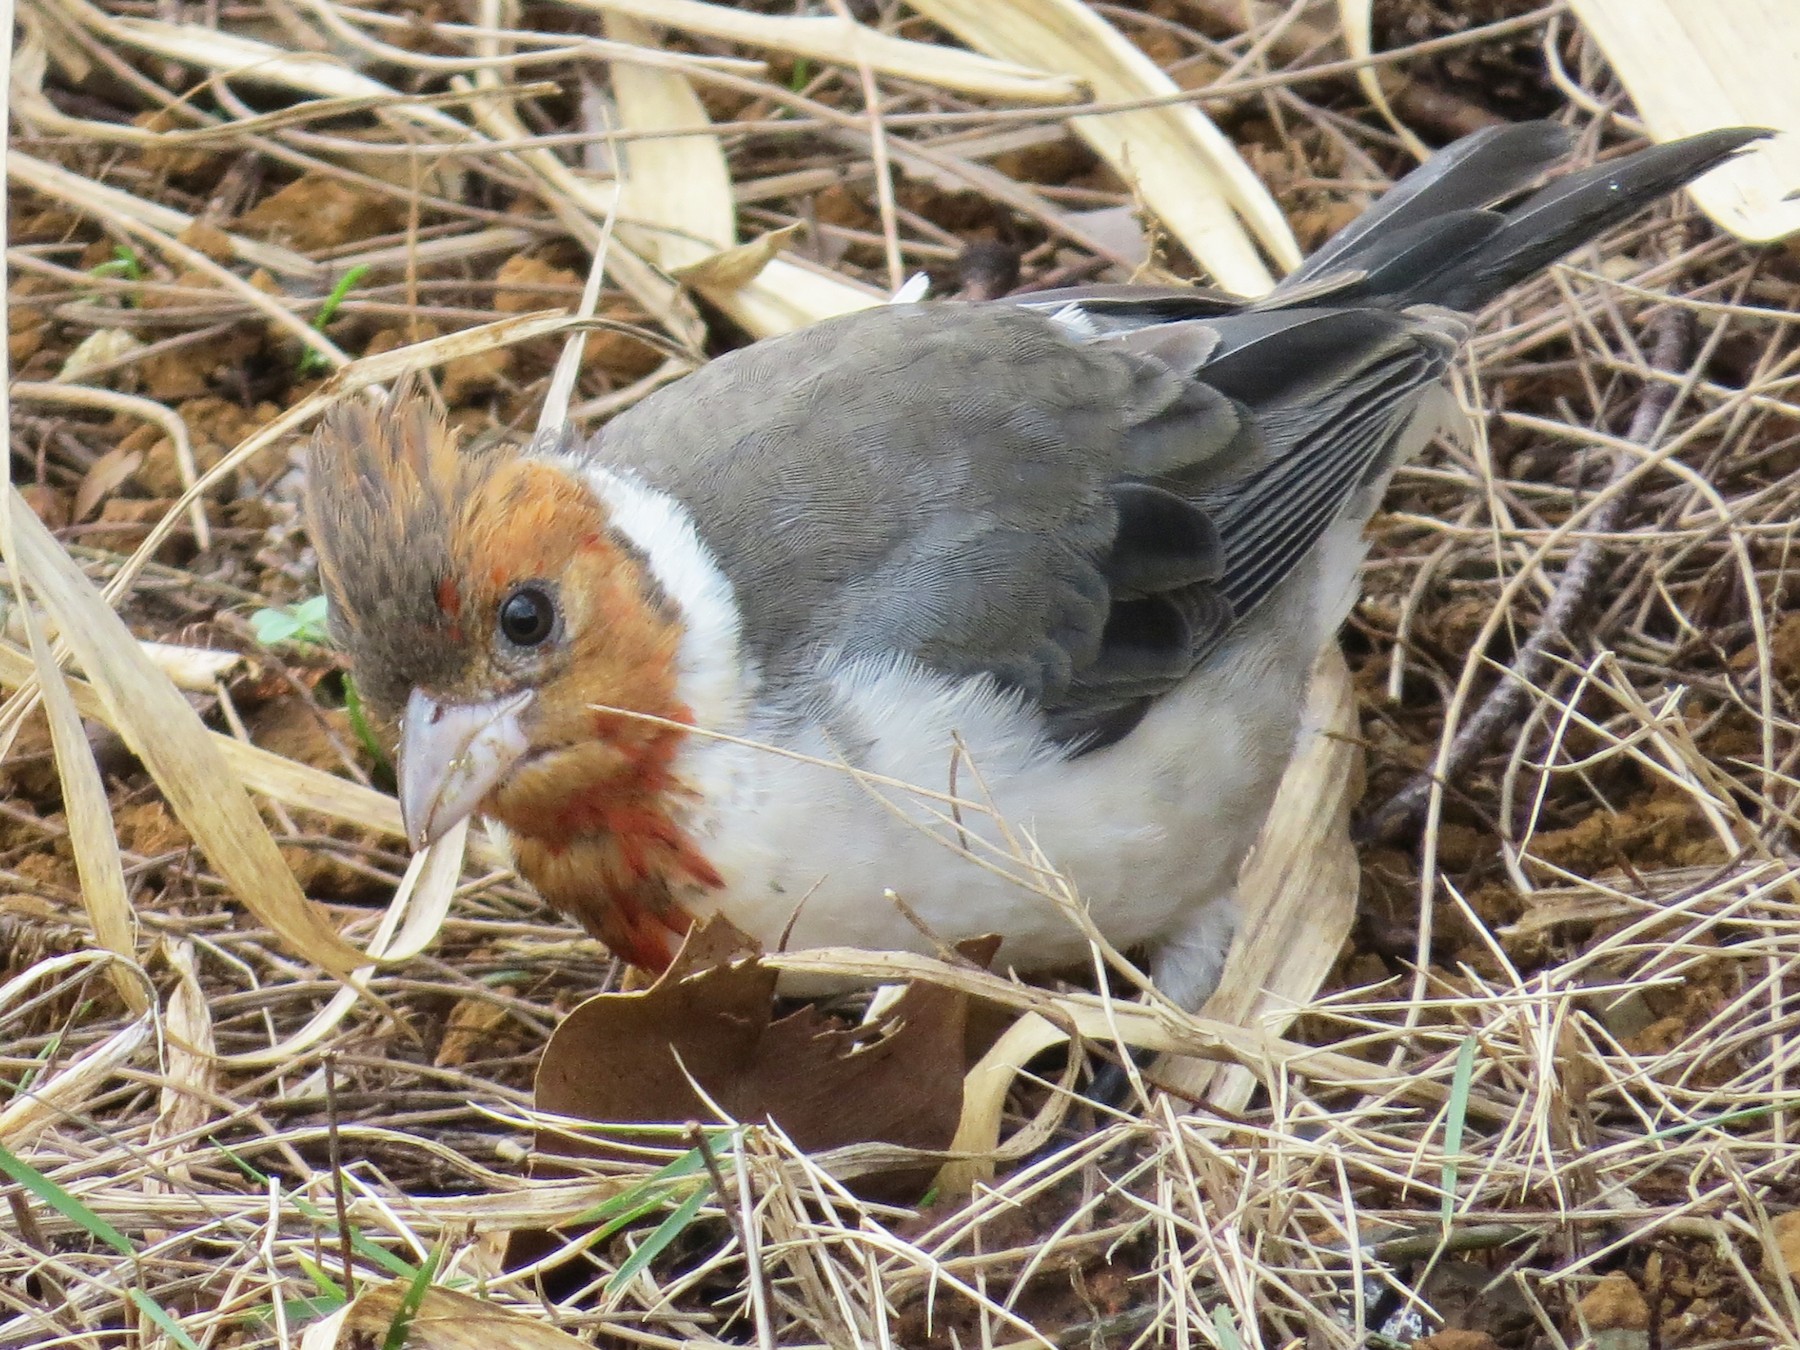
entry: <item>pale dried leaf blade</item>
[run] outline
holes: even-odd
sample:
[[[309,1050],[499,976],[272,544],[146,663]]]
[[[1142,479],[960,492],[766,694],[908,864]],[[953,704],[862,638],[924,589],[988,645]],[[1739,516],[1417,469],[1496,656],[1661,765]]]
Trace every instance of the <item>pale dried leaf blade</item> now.
[[[691,136],[657,136],[631,140],[623,149],[625,190],[620,237],[715,304],[753,335],[763,338],[790,331],[831,316],[873,306],[880,296],[837,276],[810,272],[776,256],[781,240],[767,235],[747,245],[738,246],[734,193],[721,144],[691,83],[681,72],[622,63],[614,68],[613,87],[623,128],[637,133],[694,130]],[[652,32],[637,20],[610,13],[605,31],[614,39],[648,45]]]
[[[9,147],[6,159],[7,176],[52,200],[132,220],[178,238],[193,225],[195,218],[145,198],[99,182]],[[226,234],[233,255],[244,262],[267,269],[279,276],[316,281],[326,276],[326,268],[287,248]]]
[[[774,336],[801,328],[826,318],[870,308],[883,302],[884,296],[875,289],[847,281],[833,273],[809,268],[785,256],[772,257],[751,282],[741,287],[724,288],[710,283],[696,284],[698,289],[748,331],[761,336]]]
[[[20,564],[111,715],[108,720],[148,769],[195,842],[245,906],[280,935],[293,951],[338,976],[348,976],[364,959],[301,892],[242,783],[233,776],[194,709],[144,654],[136,640],[14,490],[9,493]]]
[[[1701,209],[1721,227],[1750,242],[1768,242],[1800,231],[1800,199],[1785,200],[1800,187],[1800,4],[1780,0],[1571,0],[1572,11],[1606,56],[1652,134],[1661,142],[1725,126],[1760,126],[1782,133],[1724,164],[1688,188]]]
[[[579,175],[553,152],[540,146],[517,151],[513,162],[534,181],[533,191],[577,240],[590,249],[598,250],[603,231],[602,222],[614,216],[618,184],[597,182]],[[607,259],[610,277],[681,344],[697,353],[704,347],[705,327],[689,300],[675,285],[615,235]],[[471,113],[481,130],[497,140],[528,140],[532,137],[493,70],[478,72],[479,87],[489,95],[471,103]],[[477,84],[459,76],[450,80],[453,88],[475,89]]]
[[[1082,92],[1077,77],[936,45],[900,39],[855,22],[828,15],[766,15],[699,0],[563,0],[572,6],[659,23],[725,40],[853,67],[862,62],[875,72],[974,95],[1049,103],[1075,101]]]
[[[248,663],[244,655],[235,651],[148,642],[140,642],[146,655],[177,687],[189,692],[212,692],[217,681],[245,667]]]
[[[53,378],[53,383],[80,381],[90,368],[111,364],[135,353],[147,345],[124,328],[107,328],[96,330],[81,341],[67,356]]]
[[[1282,212],[1227,138],[1194,106],[1170,106],[1071,119],[1071,126],[1138,191],[1144,201],[1219,284],[1246,297],[1264,294],[1273,284],[1256,242],[1285,270],[1297,266],[1301,255]],[[1125,101],[1179,93],[1176,84],[1148,57],[1081,0],[910,0],[910,6],[988,54],[1072,73],[1088,83],[1099,101]]]
[[[327,817],[400,838],[404,834],[396,800],[381,792],[217,732],[208,732],[214,746],[225,761],[233,777],[251,791],[291,808],[316,812]],[[36,683],[36,671],[30,655],[8,644],[0,642],[0,686],[16,690]],[[80,714],[112,725],[113,711],[85,681],[70,678],[67,682]],[[484,867],[505,867],[505,863],[483,836],[477,838],[471,850]]]
[[[399,838],[405,835],[396,801],[388,795],[216,732],[215,742],[234,774],[249,789],[291,808],[316,811],[323,815]]]
[[[620,231],[641,252],[670,270],[736,244],[735,208],[729,169],[704,107],[689,81],[678,72],[622,63],[612,71],[612,85],[622,129],[637,132],[694,131],[693,135],[660,135],[622,145],[624,190],[619,214],[635,223]],[[605,20],[606,36],[645,47],[654,43],[653,31],[634,19],[609,14]]]
[[[44,710],[48,721],[66,821],[84,905],[98,943],[127,962],[136,963],[136,926],[106,790],[79,714],[35,616],[26,609],[21,614],[39,676]],[[132,1012],[144,1013],[150,1005],[142,980],[115,964],[108,973]]]
[[[298,53],[255,39],[198,24],[171,23],[152,19],[111,16],[83,3],[76,10],[96,31],[122,44],[223,75],[332,98],[378,98],[391,101],[388,114],[466,138],[468,129],[454,118],[435,108],[405,101],[394,88],[348,67],[334,56],[323,53]]]
[[[671,269],[673,274],[684,283],[703,290],[711,288],[740,289],[754,281],[803,228],[801,221],[768,232],[751,241],[723,249],[689,264]]]
[[[401,929],[390,944],[370,952],[391,961],[406,959],[419,954],[432,942],[449,912],[462,871],[471,831],[471,820],[465,817],[425,850],[414,856],[392,903],[404,913]]]
[[[114,491],[128,480],[143,462],[143,451],[116,446],[97,458],[84,475],[76,490],[71,508],[71,517],[76,523],[88,520]]]
[[[559,309],[522,314],[363,357],[338,370],[314,400],[290,410],[289,421],[304,420],[299,414],[315,415],[338,398],[371,386],[390,383],[402,376],[497,348],[561,333],[580,323]]]
[[[1373,0],[1337,0],[1345,47],[1352,57],[1368,61],[1373,55]],[[1375,109],[1402,140],[1410,154],[1422,161],[1428,157],[1429,150],[1412,131],[1401,122],[1392,108],[1382,87],[1376,70],[1372,64],[1363,66],[1357,73],[1359,84]]]
[[[16,1094],[0,1112],[0,1144],[16,1154],[26,1152],[35,1137],[44,1129],[85,1111],[98,1089],[117,1069],[133,1060],[153,1036],[153,1017],[148,1014],[139,1016],[101,1042],[82,1052],[51,1076],[34,1083],[32,1092]]]
[[[193,943],[184,939],[165,942],[164,951],[177,980],[167,1000],[164,1022],[166,1067],[160,1087],[157,1114],[151,1128],[151,1141],[183,1140],[209,1120],[217,1097],[218,1064],[211,1006],[201,985]],[[177,1183],[189,1180],[189,1164],[178,1143],[169,1148],[161,1166]]]
[[[1016,1076],[1037,1055],[1068,1040],[1068,1034],[1035,1012],[1018,1019],[965,1075],[962,1116],[950,1152],[964,1155],[945,1164],[938,1175],[938,1185],[946,1195],[966,1195],[975,1183],[992,1180],[1006,1103]]]

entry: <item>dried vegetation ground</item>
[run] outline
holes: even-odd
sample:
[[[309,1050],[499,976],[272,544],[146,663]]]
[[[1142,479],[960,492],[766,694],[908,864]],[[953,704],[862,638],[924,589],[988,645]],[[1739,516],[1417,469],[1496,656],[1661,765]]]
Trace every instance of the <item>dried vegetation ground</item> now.
[[[15,1346],[508,1345],[1114,1345],[1527,1347],[1791,1346],[1800,1322],[1800,1168],[1795,1155],[1800,649],[1792,548],[1800,491],[1800,398],[1794,394],[1800,251],[1739,247],[1677,203],[1505,301],[1475,347],[1482,436],[1404,470],[1375,533],[1364,598],[1347,639],[1366,763],[1359,923],[1289,1040],[1234,1042],[1258,1078],[1233,1111],[1167,1096],[975,1189],[875,1205],[770,1129],[668,1137],[663,1151],[532,1180],[533,1067],[558,1020],[619,975],[602,950],[542,913],[512,880],[472,865],[429,946],[373,975],[359,1003],[246,908],[109,721],[107,703],[76,685],[135,925],[105,954],[81,830],[44,713],[9,702],[0,819],[0,1183],[0,1342]],[[322,773],[287,777],[270,759],[235,758],[303,891],[365,945],[406,866],[334,657],[306,639],[306,604],[315,587],[296,513],[295,449],[325,380],[344,361],[577,302],[606,218],[592,187],[622,150],[661,144],[595,38],[646,44],[658,34],[580,4],[31,0],[15,57],[8,257],[12,478],[34,514],[97,585],[166,521],[116,606],[214,730]],[[919,269],[946,295],[1196,266],[1169,233],[1141,230],[1132,190],[1038,98],[1003,99],[689,31],[663,36],[721,136],[744,237],[792,228],[782,272],[747,299],[728,260],[679,290],[661,273],[732,241],[656,232],[623,212],[572,405],[589,424],[772,320],[770,308],[859,304]],[[1245,25],[1236,0],[1136,0],[1096,7],[1184,88],[1217,86],[1205,105],[1310,248],[1346,221],[1408,158],[1342,63],[1330,5]],[[1562,115],[1589,130],[1585,154],[1630,139],[1619,89],[1559,5],[1393,0],[1374,6],[1398,118],[1433,144],[1502,118]],[[440,363],[437,390],[469,438],[528,434],[547,395],[557,327]],[[580,1262],[506,1270],[504,1236],[610,1207]],[[10,690],[32,681],[31,634],[10,593],[0,670]],[[855,0],[843,11],[922,43],[947,40],[926,20]],[[1012,1125],[1045,1100],[1028,1084],[1014,1093]],[[1420,795],[1408,783],[1436,763],[1449,786]]]

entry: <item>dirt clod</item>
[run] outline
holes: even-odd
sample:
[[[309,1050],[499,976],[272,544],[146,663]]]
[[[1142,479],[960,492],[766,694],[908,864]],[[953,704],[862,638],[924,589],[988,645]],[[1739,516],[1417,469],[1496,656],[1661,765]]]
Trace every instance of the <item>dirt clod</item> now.
[[[1624,1272],[1613,1272],[1604,1277],[1582,1296],[1577,1305],[1577,1313],[1590,1330],[1596,1332],[1614,1330],[1642,1331],[1649,1326],[1650,1305],[1634,1280]]]

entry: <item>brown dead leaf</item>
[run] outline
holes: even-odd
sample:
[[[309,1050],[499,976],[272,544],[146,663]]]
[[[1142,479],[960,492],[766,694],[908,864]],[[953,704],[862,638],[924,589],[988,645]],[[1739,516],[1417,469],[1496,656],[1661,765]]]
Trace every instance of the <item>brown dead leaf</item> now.
[[[820,1151],[859,1143],[880,1142],[926,1150],[948,1149],[961,1112],[970,1000],[961,993],[914,983],[874,1026],[846,1027],[811,1007],[771,1021],[777,974],[760,962],[753,942],[717,917],[696,928],[670,970],[645,992],[595,995],[562,1022],[545,1048],[535,1083],[539,1110],[606,1123],[679,1123],[713,1116],[689,1078],[736,1121],[774,1120],[803,1150]],[[894,1193],[916,1199],[916,1183],[929,1172],[887,1179]],[[567,1141],[544,1139],[539,1144],[566,1151]]]
[[[399,1279],[384,1285],[368,1287],[348,1306],[308,1328],[300,1341],[301,1350],[359,1350],[386,1344],[397,1326],[403,1328],[405,1344],[412,1350],[488,1350],[499,1345],[511,1350],[582,1350],[588,1343],[546,1324],[541,1317],[436,1286],[415,1297],[408,1279]]]
[[[78,521],[86,521],[114,491],[128,480],[143,461],[142,451],[128,450],[121,446],[102,454],[86,472],[75,494],[73,509],[74,518]]]
[[[711,254],[695,262],[672,268],[671,273],[688,285],[703,289],[707,287],[741,288],[758,276],[783,248],[791,244],[802,227],[799,221],[770,231],[752,241],[736,245]]]

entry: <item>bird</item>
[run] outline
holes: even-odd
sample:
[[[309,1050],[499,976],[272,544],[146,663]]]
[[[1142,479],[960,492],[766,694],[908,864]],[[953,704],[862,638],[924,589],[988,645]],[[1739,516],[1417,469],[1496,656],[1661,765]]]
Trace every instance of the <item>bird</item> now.
[[[718,913],[767,949],[830,946],[935,954],[976,935],[1000,936],[999,964],[1024,975],[1086,965],[1093,951],[1069,897],[1116,949],[1147,953],[1154,986],[1192,1010],[1215,988],[1236,923],[1236,885],[1300,735],[1310,672],[1356,600],[1365,529],[1396,467],[1460,419],[1449,373],[1484,305],[1765,135],[1754,129],[1713,130],[1565,172],[1575,138],[1557,123],[1490,127],[1437,151],[1259,300],[1176,286],[1101,285],[990,300],[896,302],[837,317],[721,355],[584,436],[568,428],[521,444],[464,448],[418,387],[343,402],[321,421],[308,449],[305,519],[331,621],[363,701],[397,739],[398,800],[410,845],[422,849],[467,817],[484,819],[535,893],[636,967],[666,970],[694,922]]]

